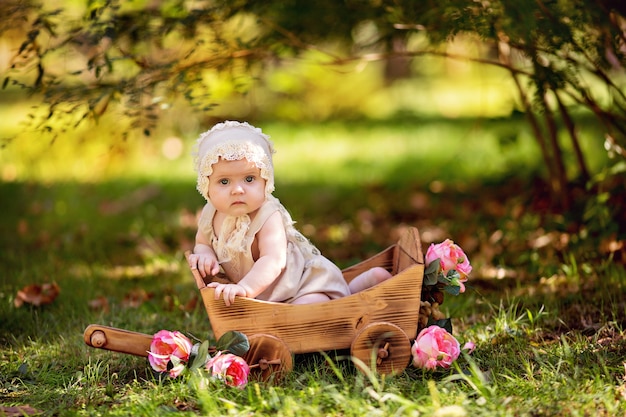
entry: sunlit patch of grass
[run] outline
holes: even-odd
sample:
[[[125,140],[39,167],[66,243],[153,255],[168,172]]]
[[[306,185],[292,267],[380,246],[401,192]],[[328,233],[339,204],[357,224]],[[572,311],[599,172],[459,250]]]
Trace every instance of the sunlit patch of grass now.
[[[475,179],[501,175],[507,168],[507,158],[498,145],[498,139],[493,130],[480,128],[482,124],[437,122],[425,120],[393,124],[344,124],[330,123],[318,126],[306,126],[300,127],[269,123],[266,130],[275,138],[277,150],[275,161],[278,179],[290,183],[314,182],[319,183],[337,183],[350,185],[367,184],[386,184],[392,188],[413,183],[426,183],[436,180],[448,181],[454,179],[470,178]],[[526,159],[526,164],[533,165],[537,155],[528,139],[521,139],[516,148],[518,162]],[[458,146],[460,139],[464,146]]]
[[[428,184],[437,180],[445,185],[481,181],[492,181],[510,176],[527,176],[543,171],[539,150],[524,119],[517,116],[500,120],[478,119],[433,119],[400,116],[390,121],[327,122],[322,124],[298,124],[279,122],[256,123],[273,138],[277,151],[274,158],[277,184],[333,184],[339,186],[357,186],[379,184],[392,188],[414,184]],[[6,181],[31,180],[45,182],[68,180],[88,183],[131,176],[137,178],[164,181],[187,181],[193,190],[194,175],[191,155],[197,135],[210,125],[178,135],[165,127],[155,131],[148,137],[134,135],[126,141],[119,140],[111,129],[120,129],[115,120],[103,120],[97,129],[78,129],[71,134],[64,134],[52,143],[40,137],[29,137],[25,134],[12,142],[0,152],[1,176]],[[594,124],[588,124],[579,131],[593,172],[606,164],[606,156]],[[564,141],[566,152],[570,152],[566,141]]]
[[[592,410],[597,407],[599,415],[611,415],[618,410],[623,409],[623,404],[614,401],[616,388],[614,381],[619,368],[615,363],[608,365],[604,352],[593,352],[593,345],[585,338],[570,339],[562,337],[558,342],[540,347],[531,347],[531,356],[521,361],[525,364],[523,373],[508,372],[506,379],[517,388],[517,393],[513,394],[524,403],[524,407],[530,410],[536,409],[540,412],[569,414],[575,410]],[[556,408],[544,399],[557,398],[561,404]],[[572,404],[568,404],[568,398],[573,398]]]

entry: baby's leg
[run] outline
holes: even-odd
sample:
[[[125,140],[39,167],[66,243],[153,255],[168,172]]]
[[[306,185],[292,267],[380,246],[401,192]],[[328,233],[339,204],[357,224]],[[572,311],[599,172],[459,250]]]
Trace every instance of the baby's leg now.
[[[359,292],[366,289],[374,286],[388,279],[392,276],[388,271],[381,267],[374,267],[363,273],[354,278],[349,284],[349,288],[352,294]]]
[[[307,294],[302,296],[290,303],[293,304],[309,304],[322,302],[327,301],[331,300],[330,299],[326,294],[322,293],[310,293],[312,294]]]

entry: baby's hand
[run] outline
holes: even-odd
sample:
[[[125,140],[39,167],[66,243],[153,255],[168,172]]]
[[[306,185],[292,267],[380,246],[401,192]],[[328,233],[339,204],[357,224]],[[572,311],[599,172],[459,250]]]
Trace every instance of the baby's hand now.
[[[223,284],[216,282],[211,282],[206,286],[209,287],[215,288],[215,300],[218,300],[223,293],[224,302],[226,306],[230,306],[234,301],[236,296],[246,296],[246,290],[241,286],[237,284]]]
[[[200,274],[203,278],[209,275],[214,276],[218,274],[220,269],[219,264],[215,256],[211,254],[191,254],[188,259],[190,268],[193,269],[197,269]]]

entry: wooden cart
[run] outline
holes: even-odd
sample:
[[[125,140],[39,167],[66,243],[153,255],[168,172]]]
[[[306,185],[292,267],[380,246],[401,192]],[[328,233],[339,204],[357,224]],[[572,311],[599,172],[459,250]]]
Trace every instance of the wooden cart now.
[[[374,256],[342,271],[347,283],[361,273],[375,266],[385,267],[393,274],[392,278],[376,286],[346,297],[316,304],[298,305],[262,301],[238,296],[234,303],[227,307],[222,299],[214,300],[214,288],[209,288],[196,270],[192,270],[206,309],[216,340],[229,331],[238,331],[247,335],[250,342],[250,349],[244,358],[252,367],[261,379],[266,379],[272,375],[290,371],[293,366],[293,354],[342,350],[349,349],[356,365],[363,371],[370,369],[382,374],[392,374],[402,372],[411,360],[411,342],[417,335],[422,283],[424,274],[424,261],[418,229],[412,227],[407,229],[397,243]],[[89,325],[84,332],[84,340],[88,346],[146,357],[153,336],[99,325]]]

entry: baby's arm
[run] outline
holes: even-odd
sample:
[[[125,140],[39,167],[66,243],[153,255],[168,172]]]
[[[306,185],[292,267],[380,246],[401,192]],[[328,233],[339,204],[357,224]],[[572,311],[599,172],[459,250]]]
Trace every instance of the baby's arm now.
[[[266,221],[255,237],[257,241],[259,250],[259,257],[255,262],[251,270],[236,284],[222,284],[212,283],[208,285],[215,288],[215,296],[217,300],[223,294],[226,305],[229,305],[234,302],[235,296],[243,296],[254,298],[260,294],[266,289],[280,276],[286,265],[287,243],[287,239],[285,230],[280,212],[275,212]]]
[[[247,296],[253,298],[259,295],[265,290],[278,278],[285,268],[287,260],[287,239],[285,229],[280,212],[276,210],[268,219],[255,237],[258,241],[259,257],[256,261],[251,269],[242,279],[239,283],[246,291]]]
[[[219,264],[215,254],[204,234],[199,231],[196,234],[196,243],[193,251],[194,253],[189,256],[189,265],[191,269],[197,269],[203,278],[209,275],[214,276],[219,272]]]

